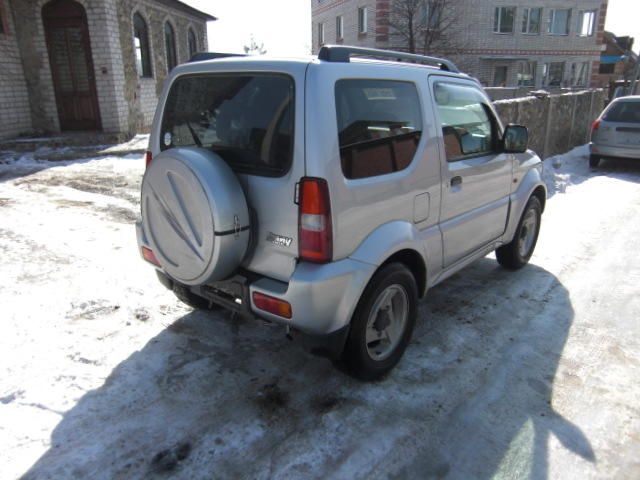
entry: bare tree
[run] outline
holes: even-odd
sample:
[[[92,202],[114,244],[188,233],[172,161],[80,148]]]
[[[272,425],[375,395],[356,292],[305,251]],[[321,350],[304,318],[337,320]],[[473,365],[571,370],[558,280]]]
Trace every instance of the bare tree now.
[[[251,35],[250,44],[246,45],[243,47],[245,54],[252,55],[263,55],[267,53],[267,51],[264,47],[264,43],[257,43],[253,35]]]
[[[431,54],[436,53],[451,53],[460,48],[451,32],[455,19],[450,0],[392,0],[389,15],[390,36],[395,39],[393,47],[405,49],[411,53]]]

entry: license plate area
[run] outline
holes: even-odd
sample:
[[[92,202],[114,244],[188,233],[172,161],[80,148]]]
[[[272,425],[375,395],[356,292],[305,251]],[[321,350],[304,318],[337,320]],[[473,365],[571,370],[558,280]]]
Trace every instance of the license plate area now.
[[[619,143],[630,145],[640,145],[640,127],[616,127],[616,135]]]

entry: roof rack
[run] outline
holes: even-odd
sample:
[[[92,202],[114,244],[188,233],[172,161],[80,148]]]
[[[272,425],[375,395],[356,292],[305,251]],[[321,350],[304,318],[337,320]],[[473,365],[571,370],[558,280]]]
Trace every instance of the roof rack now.
[[[405,61],[438,66],[442,70],[459,73],[459,70],[453,62],[441,58],[388,50],[346,46],[325,45],[319,50],[318,59],[330,62],[342,62],[346,63],[350,62],[351,57],[368,57],[388,59],[399,61]]]
[[[209,60],[219,59],[231,57],[243,57],[247,55],[241,54],[230,53],[212,52],[198,52],[191,57],[188,62],[195,62]]]

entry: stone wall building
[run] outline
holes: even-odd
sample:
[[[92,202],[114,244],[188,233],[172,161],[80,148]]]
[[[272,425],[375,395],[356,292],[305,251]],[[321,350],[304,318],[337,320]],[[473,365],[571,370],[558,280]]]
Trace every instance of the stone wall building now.
[[[163,81],[173,66],[188,60],[193,53],[207,49],[206,22],[216,19],[177,0],[0,0],[0,139],[26,134],[53,133],[68,131],[91,131],[123,137],[149,129]]]
[[[487,86],[567,87],[578,86],[590,86],[599,69],[600,56],[603,49],[604,27],[608,0],[440,0],[443,12],[439,17],[447,19],[448,28],[441,33],[445,40],[440,48],[421,53],[446,56],[455,61],[462,70],[476,77]],[[317,52],[321,44],[343,44],[407,50],[407,44],[390,25],[394,3],[402,3],[404,0],[312,0],[313,52]],[[427,8],[418,13],[416,22],[420,24],[420,17],[431,18]],[[425,0],[424,5],[435,3]]]

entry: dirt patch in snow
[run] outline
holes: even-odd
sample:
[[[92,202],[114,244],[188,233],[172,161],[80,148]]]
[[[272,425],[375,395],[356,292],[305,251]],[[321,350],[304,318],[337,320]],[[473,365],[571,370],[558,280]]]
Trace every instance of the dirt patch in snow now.
[[[150,471],[155,473],[170,472],[176,469],[180,463],[188,458],[192,450],[192,446],[190,442],[183,442],[170,449],[166,449],[159,452],[152,458]]]
[[[139,204],[139,184],[122,175],[112,174],[105,172],[99,176],[95,174],[87,175],[82,174],[62,175],[50,174],[31,177],[15,181],[15,186],[26,186],[30,191],[45,192],[47,187],[58,187],[62,186],[72,188],[84,192],[109,196],[125,200],[135,205]]]
[[[110,314],[120,309],[120,305],[112,304],[107,300],[101,299],[96,300],[90,300],[71,304],[71,308],[65,317],[72,320],[94,320],[102,316]]]
[[[112,206],[107,207],[103,207],[95,209],[106,214],[108,218],[115,222],[129,224],[133,224],[138,219],[139,215],[137,211],[132,209],[122,207]]]
[[[280,388],[277,381],[263,385],[253,399],[263,413],[268,415],[272,415],[288,406],[290,393]]]
[[[83,201],[64,199],[57,199],[53,201],[58,205],[62,207],[74,207],[85,208],[85,207],[94,205],[94,202],[90,201]]]

